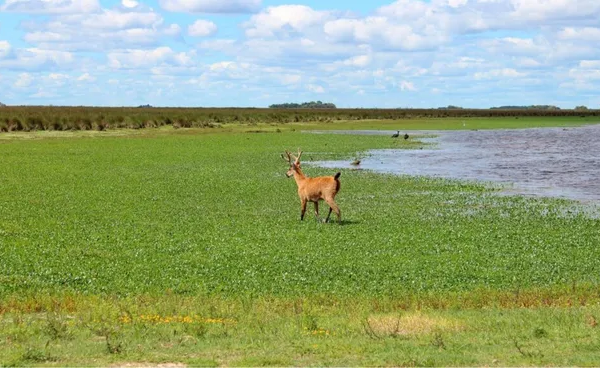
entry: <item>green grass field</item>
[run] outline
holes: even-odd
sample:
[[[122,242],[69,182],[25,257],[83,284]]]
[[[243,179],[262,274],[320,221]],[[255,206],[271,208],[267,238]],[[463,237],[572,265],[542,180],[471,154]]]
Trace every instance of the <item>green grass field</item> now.
[[[180,362],[195,365],[599,365],[600,334],[595,322],[600,316],[600,221],[570,210],[574,204],[563,200],[497,196],[492,188],[475,183],[376,174],[364,171],[342,170],[342,188],[337,198],[344,220],[342,225],[317,223],[310,204],[304,223],[299,221],[300,207],[293,179],[285,178],[286,164],[279,156],[284,149],[302,148],[306,175],[330,175],[335,171],[309,166],[312,159],[351,158],[371,148],[415,148],[421,145],[416,139],[395,141],[386,136],[321,135],[300,133],[301,125],[281,129],[269,125],[262,134],[249,133],[245,127],[200,130],[166,129],[140,131],[61,133],[9,133],[0,139],[0,365],[104,365],[119,362]],[[582,124],[575,120],[505,119],[467,120],[472,129],[533,126]],[[433,126],[424,120],[421,125],[403,122],[371,122],[310,125],[313,129],[343,128],[421,129]],[[435,128],[455,128],[463,122],[451,120],[446,127],[439,120]]]

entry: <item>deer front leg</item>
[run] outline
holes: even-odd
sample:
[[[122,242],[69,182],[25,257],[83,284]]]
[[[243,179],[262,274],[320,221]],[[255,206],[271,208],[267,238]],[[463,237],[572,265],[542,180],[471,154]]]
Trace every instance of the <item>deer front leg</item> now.
[[[305,199],[301,199],[301,222],[303,219],[305,214],[307,202]]]

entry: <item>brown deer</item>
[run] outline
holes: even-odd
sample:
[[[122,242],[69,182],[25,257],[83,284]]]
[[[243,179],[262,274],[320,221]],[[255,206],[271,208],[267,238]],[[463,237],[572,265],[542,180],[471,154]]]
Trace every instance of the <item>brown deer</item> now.
[[[330,207],[328,215],[324,222],[328,222],[332,211],[337,214],[338,223],[341,223],[341,212],[334,199],[340,188],[340,183],[339,178],[341,174],[340,171],[333,176],[324,176],[311,178],[304,175],[300,167],[300,159],[302,152],[298,150],[298,156],[294,157],[291,153],[286,150],[285,155],[281,154],[282,158],[288,162],[290,166],[286,174],[288,178],[293,176],[296,182],[298,189],[298,193],[301,203],[301,220],[303,220],[305,214],[307,202],[313,202],[314,204],[316,218],[319,220],[318,207],[319,200],[325,200]]]

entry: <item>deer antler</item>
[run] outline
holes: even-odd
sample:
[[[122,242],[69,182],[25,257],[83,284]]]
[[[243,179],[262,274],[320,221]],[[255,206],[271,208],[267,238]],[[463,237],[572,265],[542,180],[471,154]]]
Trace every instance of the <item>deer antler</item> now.
[[[293,159],[296,163],[299,163],[302,152],[299,148],[298,150],[298,154],[299,155],[295,156],[291,153],[289,151],[285,150],[285,157],[284,154],[281,154],[282,159],[286,160],[287,162],[291,164]]]
[[[291,153],[286,150],[285,151],[285,155],[287,156],[287,159],[284,155],[284,154],[281,154],[282,159],[286,161],[287,161],[290,165],[292,161],[292,157]]]

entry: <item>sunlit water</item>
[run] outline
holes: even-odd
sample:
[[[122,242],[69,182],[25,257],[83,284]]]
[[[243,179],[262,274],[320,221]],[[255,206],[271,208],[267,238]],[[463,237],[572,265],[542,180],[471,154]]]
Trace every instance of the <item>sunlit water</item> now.
[[[417,131],[407,132],[411,135],[435,134],[435,138],[424,139],[437,144],[415,150],[373,150],[362,159],[359,167],[378,172],[503,183],[509,192],[528,195],[535,195],[565,198],[591,203],[600,203],[600,125],[572,128],[550,128],[494,130],[432,131]],[[326,167],[352,167],[349,161],[323,161],[315,164]],[[356,134],[392,134],[384,131],[339,131],[335,133]]]

